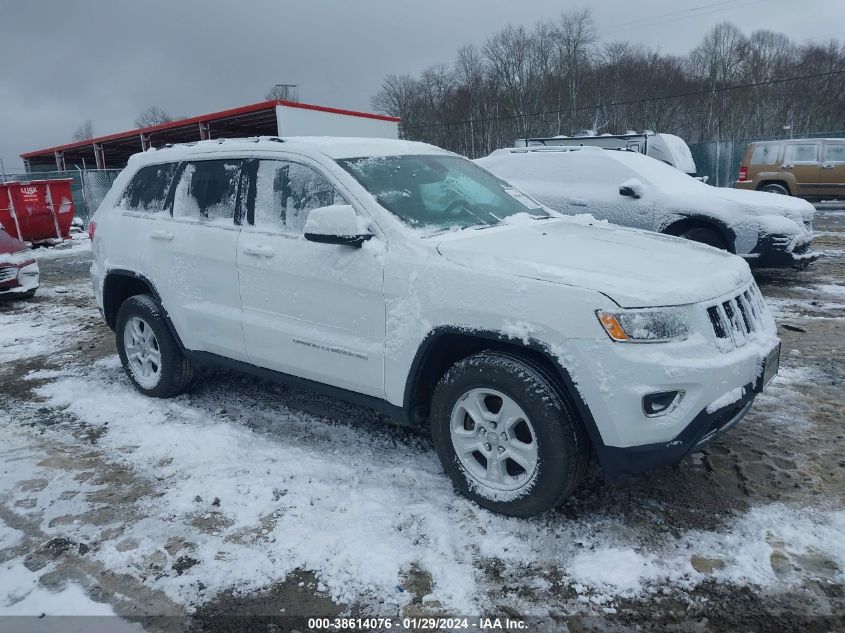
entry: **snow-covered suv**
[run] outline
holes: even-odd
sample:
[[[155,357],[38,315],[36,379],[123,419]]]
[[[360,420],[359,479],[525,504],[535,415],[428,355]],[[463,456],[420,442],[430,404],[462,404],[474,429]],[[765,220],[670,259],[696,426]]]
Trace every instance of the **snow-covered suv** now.
[[[186,390],[198,365],[220,365],[299,385],[380,410],[403,424],[430,425],[437,453],[457,489],[486,508],[526,517],[553,507],[576,488],[593,453],[609,474],[631,473],[678,460],[736,423],[777,371],[779,346],[774,323],[742,258],[680,239],[556,214],[462,157],[422,143],[348,138],[263,138],[252,140],[209,141],[143,152],[132,158],[93,218],[93,287],[129,378],[142,393],[165,398]]]

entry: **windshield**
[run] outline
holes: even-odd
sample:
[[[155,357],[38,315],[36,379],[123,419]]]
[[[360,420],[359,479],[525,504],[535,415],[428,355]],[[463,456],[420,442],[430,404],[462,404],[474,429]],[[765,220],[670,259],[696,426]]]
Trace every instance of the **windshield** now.
[[[344,159],[336,161],[378,200],[382,206],[412,227],[438,230],[495,225],[508,216],[524,213],[537,217],[549,217],[537,203],[466,159],[445,155],[402,155]]]

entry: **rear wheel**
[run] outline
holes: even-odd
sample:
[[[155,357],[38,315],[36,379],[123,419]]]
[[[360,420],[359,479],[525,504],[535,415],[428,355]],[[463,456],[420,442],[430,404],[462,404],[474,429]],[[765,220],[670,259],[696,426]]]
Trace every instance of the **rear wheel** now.
[[[442,464],[457,490],[485,508],[507,515],[526,517],[541,513],[555,506],[572,493],[582,479],[588,462],[588,441],[583,425],[543,372],[528,361],[517,356],[498,352],[482,352],[458,362],[450,368],[438,384],[432,399],[431,420],[434,443]]]
[[[708,227],[700,226],[687,229],[679,234],[680,237],[728,251],[729,247],[725,239],[717,230]]]
[[[780,184],[776,183],[771,183],[762,187],[760,190],[761,191],[783,195],[790,195],[788,189],[784,186]]]
[[[190,361],[184,357],[168,327],[161,307],[150,295],[135,295],[124,301],[118,312],[115,330],[118,352],[125,371],[136,388],[146,395],[156,397],[172,397],[185,391],[192,380],[194,373]]]

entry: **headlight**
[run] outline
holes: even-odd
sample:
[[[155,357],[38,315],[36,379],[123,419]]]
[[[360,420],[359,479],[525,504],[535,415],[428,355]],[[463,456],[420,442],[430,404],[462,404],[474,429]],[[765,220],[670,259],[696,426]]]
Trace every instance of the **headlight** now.
[[[612,340],[620,342],[631,342],[652,343],[684,340],[689,336],[690,330],[689,323],[683,310],[661,308],[655,309],[600,311],[596,312],[598,318],[603,327]]]

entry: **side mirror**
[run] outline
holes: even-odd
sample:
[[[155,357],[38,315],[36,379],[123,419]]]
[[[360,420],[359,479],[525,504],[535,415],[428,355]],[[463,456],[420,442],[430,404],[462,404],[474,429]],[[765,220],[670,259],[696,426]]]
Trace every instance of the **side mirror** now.
[[[638,179],[632,178],[622,183],[619,188],[619,193],[620,195],[637,199],[641,198],[643,194],[643,185]]]
[[[317,208],[310,211],[307,218],[304,229],[304,237],[309,241],[321,243],[345,245],[360,247],[366,241],[373,237],[368,228],[368,222],[356,214],[352,206],[343,204]]]

